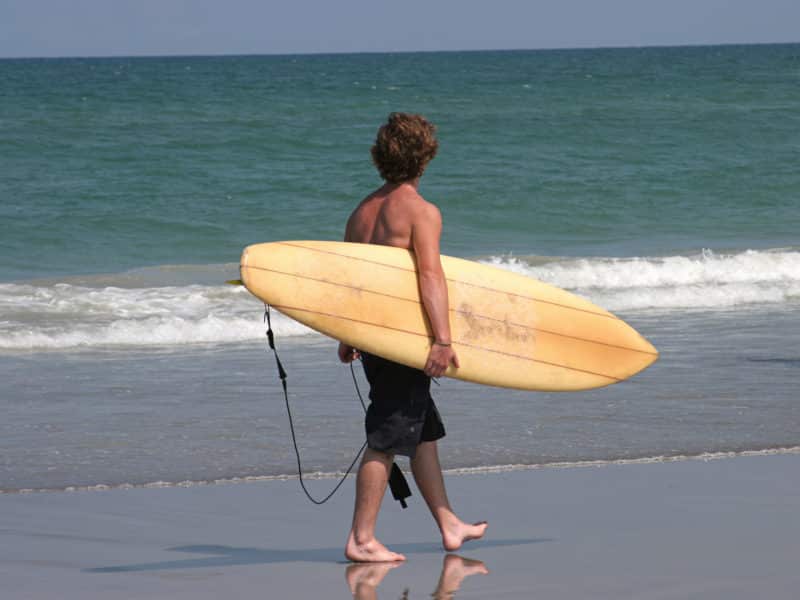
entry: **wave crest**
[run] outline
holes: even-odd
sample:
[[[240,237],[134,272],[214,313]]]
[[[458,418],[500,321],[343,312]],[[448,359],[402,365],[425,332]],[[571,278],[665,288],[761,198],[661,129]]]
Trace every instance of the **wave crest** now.
[[[159,285],[164,280],[174,281],[197,276],[194,270],[176,268],[179,272],[162,268],[153,271],[60,281],[0,284],[0,351],[52,350],[120,346],[165,347],[195,344],[248,342],[263,339],[262,305],[243,288],[226,285]],[[491,257],[480,262],[515,271],[572,291],[612,311],[694,309],[713,311],[746,309],[766,305],[776,306],[800,301],[800,252],[793,250],[748,251],[732,254],[717,254],[707,250],[692,256],[621,258],[591,258]],[[280,337],[313,335],[312,330],[277,313],[272,324]]]
[[[800,298],[800,252],[781,250],[757,251],[750,250],[733,254],[717,254],[708,249],[696,255],[661,257],[559,259],[546,262],[510,256],[490,258],[482,262],[511,270],[575,292],[612,311],[639,309],[729,309],[760,304],[778,304],[794,301]]]
[[[160,347],[204,343],[231,343],[264,339],[261,305],[242,287],[193,285],[180,287],[124,288],[115,287],[93,288],[63,283],[45,286],[10,284],[0,285],[0,305],[3,309],[4,320],[0,321],[0,350],[64,349],[82,347],[147,346]],[[277,313],[273,319],[273,328],[278,336],[309,335],[312,330]]]

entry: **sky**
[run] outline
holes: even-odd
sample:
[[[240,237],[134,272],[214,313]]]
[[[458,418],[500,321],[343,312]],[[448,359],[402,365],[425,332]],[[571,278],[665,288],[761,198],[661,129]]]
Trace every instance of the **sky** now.
[[[244,54],[277,54],[601,47],[743,43],[800,42],[800,0],[405,0],[398,2],[367,0],[0,0],[0,57],[103,56]]]

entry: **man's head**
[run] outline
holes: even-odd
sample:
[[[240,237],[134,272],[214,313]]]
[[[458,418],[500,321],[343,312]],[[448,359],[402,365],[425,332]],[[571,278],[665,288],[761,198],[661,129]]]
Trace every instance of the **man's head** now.
[[[371,148],[372,159],[382,178],[391,183],[400,183],[416,179],[421,176],[427,165],[435,157],[438,147],[438,143],[435,137],[435,127],[422,116],[404,113],[390,113],[387,123],[379,128],[375,143]]]

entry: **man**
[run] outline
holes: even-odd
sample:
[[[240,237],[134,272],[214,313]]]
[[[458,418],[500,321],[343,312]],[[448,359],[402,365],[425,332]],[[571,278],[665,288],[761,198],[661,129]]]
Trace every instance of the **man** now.
[[[357,474],[354,518],[344,553],[349,560],[360,562],[404,561],[404,556],[389,550],[375,538],[375,526],[395,453],[409,456],[415,481],[441,532],[444,549],[456,551],[465,541],[482,537],[487,523],[467,524],[460,520],[451,509],[446,493],[437,451],[437,440],[445,435],[444,427],[429,392],[430,378],[441,376],[451,364],[458,369],[458,359],[451,345],[447,289],[440,258],[441,214],[435,205],[426,201],[418,192],[419,179],[438,148],[433,126],[420,115],[393,113],[378,132],[371,158],[386,183],[364,199],[349,217],[344,241],[394,246],[413,250],[416,256],[421,299],[433,333],[432,345],[423,372],[363,352],[362,360],[370,386],[371,403],[366,418],[368,446]],[[338,350],[340,361],[348,363],[358,356],[357,350],[341,343]]]

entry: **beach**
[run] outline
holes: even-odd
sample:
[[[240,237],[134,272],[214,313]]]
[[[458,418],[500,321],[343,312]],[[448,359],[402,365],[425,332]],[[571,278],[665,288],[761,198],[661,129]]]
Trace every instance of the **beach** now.
[[[328,504],[317,508],[304,500],[296,480],[155,489],[133,489],[98,492],[44,493],[0,496],[0,566],[5,598],[188,598],[251,597],[274,598],[351,598],[348,582],[358,582],[356,598],[426,598],[437,589],[446,566],[444,598],[676,598],[795,598],[800,581],[796,561],[800,547],[800,477],[800,455],[774,455],[713,460],[543,469],[446,478],[453,505],[467,517],[488,519],[491,525],[484,540],[466,543],[450,560],[441,548],[434,525],[416,491],[405,511],[388,496],[378,524],[378,535],[390,547],[407,555],[407,561],[396,568],[353,567],[344,561],[342,548],[352,510],[352,486],[348,485]],[[314,482],[313,490],[330,486],[327,482]]]

